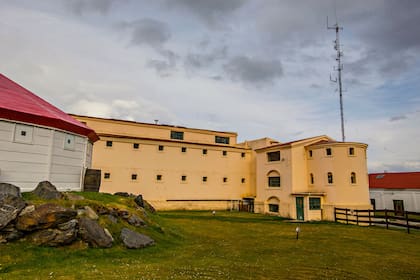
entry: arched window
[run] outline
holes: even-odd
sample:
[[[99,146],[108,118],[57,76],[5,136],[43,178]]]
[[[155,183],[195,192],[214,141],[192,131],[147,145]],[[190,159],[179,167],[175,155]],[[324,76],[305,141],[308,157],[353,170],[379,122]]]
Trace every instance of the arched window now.
[[[314,177],[313,173],[310,173],[310,184],[313,185],[314,183]]]
[[[351,172],[351,184],[356,184],[356,173],[355,172]]]
[[[327,175],[328,184],[333,184],[333,176],[332,172],[328,172]]]
[[[268,178],[268,187],[280,187],[281,183],[280,178],[280,174],[276,171],[272,170],[267,174]]]
[[[277,213],[279,212],[279,206],[280,202],[278,198],[276,197],[270,197],[267,201],[268,208],[268,212]]]

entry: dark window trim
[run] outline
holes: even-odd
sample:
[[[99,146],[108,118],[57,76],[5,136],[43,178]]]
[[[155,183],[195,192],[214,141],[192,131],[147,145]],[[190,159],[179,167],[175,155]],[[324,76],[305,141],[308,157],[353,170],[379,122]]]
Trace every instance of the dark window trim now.
[[[318,197],[309,197],[309,210],[321,210],[321,199]]]
[[[269,176],[268,179],[268,187],[280,187],[281,185],[281,177],[279,176]]]
[[[280,151],[272,151],[274,152],[269,152],[265,153],[267,154],[267,161],[269,162],[280,161],[281,159],[281,155]]]
[[[269,205],[268,203],[269,212],[274,213],[278,213],[279,211],[279,205],[277,204],[270,203]]]
[[[171,139],[180,140],[184,140],[184,132],[180,131],[171,131],[170,137]]]
[[[326,151],[326,156],[332,156],[332,148],[326,148],[325,153]]]
[[[333,174],[332,172],[328,172],[327,175],[327,180],[328,184],[332,184],[334,183]]]
[[[228,144],[230,143],[230,139],[229,137],[219,136],[215,136],[215,143],[224,144]]]

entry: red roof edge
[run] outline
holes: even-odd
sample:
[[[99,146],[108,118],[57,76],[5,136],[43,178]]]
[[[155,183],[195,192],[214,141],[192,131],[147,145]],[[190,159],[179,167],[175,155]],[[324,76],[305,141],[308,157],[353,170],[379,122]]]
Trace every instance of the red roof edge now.
[[[388,172],[383,173],[373,173],[369,174],[369,188],[373,189],[377,188],[382,189],[420,189],[420,172],[394,172],[396,173]]]
[[[93,143],[99,140],[99,138],[95,131],[87,127],[80,126],[66,122],[60,119],[57,119],[44,116],[40,116],[16,111],[3,108],[0,108],[0,118],[19,121],[33,124],[37,124],[42,126],[53,127],[81,135],[87,136],[89,140]]]

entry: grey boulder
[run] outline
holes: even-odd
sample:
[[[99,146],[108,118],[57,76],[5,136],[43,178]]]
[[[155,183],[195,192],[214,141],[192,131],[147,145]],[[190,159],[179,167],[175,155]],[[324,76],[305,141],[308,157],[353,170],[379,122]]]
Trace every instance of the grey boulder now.
[[[155,241],[148,236],[138,233],[127,228],[123,228],[121,232],[120,238],[125,246],[130,249],[137,249],[142,248],[156,244],[155,243]]]
[[[86,242],[93,247],[108,248],[112,246],[113,239],[112,239],[98,223],[97,221],[86,218],[80,218],[79,223],[79,234],[82,240]]]
[[[41,198],[49,200],[52,199],[59,199],[63,198],[63,194],[59,192],[53,184],[48,181],[43,181],[39,183],[33,192],[36,195]]]

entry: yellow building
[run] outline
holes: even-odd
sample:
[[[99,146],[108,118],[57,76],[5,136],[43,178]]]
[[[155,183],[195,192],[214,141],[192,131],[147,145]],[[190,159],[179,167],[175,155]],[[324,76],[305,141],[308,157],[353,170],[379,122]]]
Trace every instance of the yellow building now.
[[[121,192],[140,194],[157,209],[224,209],[232,207],[232,203],[239,201],[255,193],[255,176],[251,169],[252,157],[252,150],[243,145],[237,144],[237,133],[223,132],[164,125],[150,124],[127,121],[78,116],[72,116],[85,123],[96,131],[100,139],[94,147],[92,162],[93,168],[101,169],[102,173],[101,191],[110,193]]]
[[[255,212],[279,214],[282,216],[300,220],[334,220],[334,207],[345,207],[353,209],[370,209],[367,166],[366,161],[366,144],[351,142],[338,142],[326,136],[320,136],[292,142],[272,145],[256,149],[256,186]]]
[[[333,219],[333,207],[370,208],[366,159],[366,144],[347,142],[337,142],[326,136],[315,137],[288,143],[281,143],[269,137],[237,144],[237,134],[232,132],[224,132],[164,125],[72,115],[77,119],[95,130],[100,139],[93,147],[92,167],[102,171],[101,191],[110,193],[121,192],[140,194],[157,209],[219,209],[236,208],[245,206],[256,212],[275,214],[296,219],[308,220]]]

